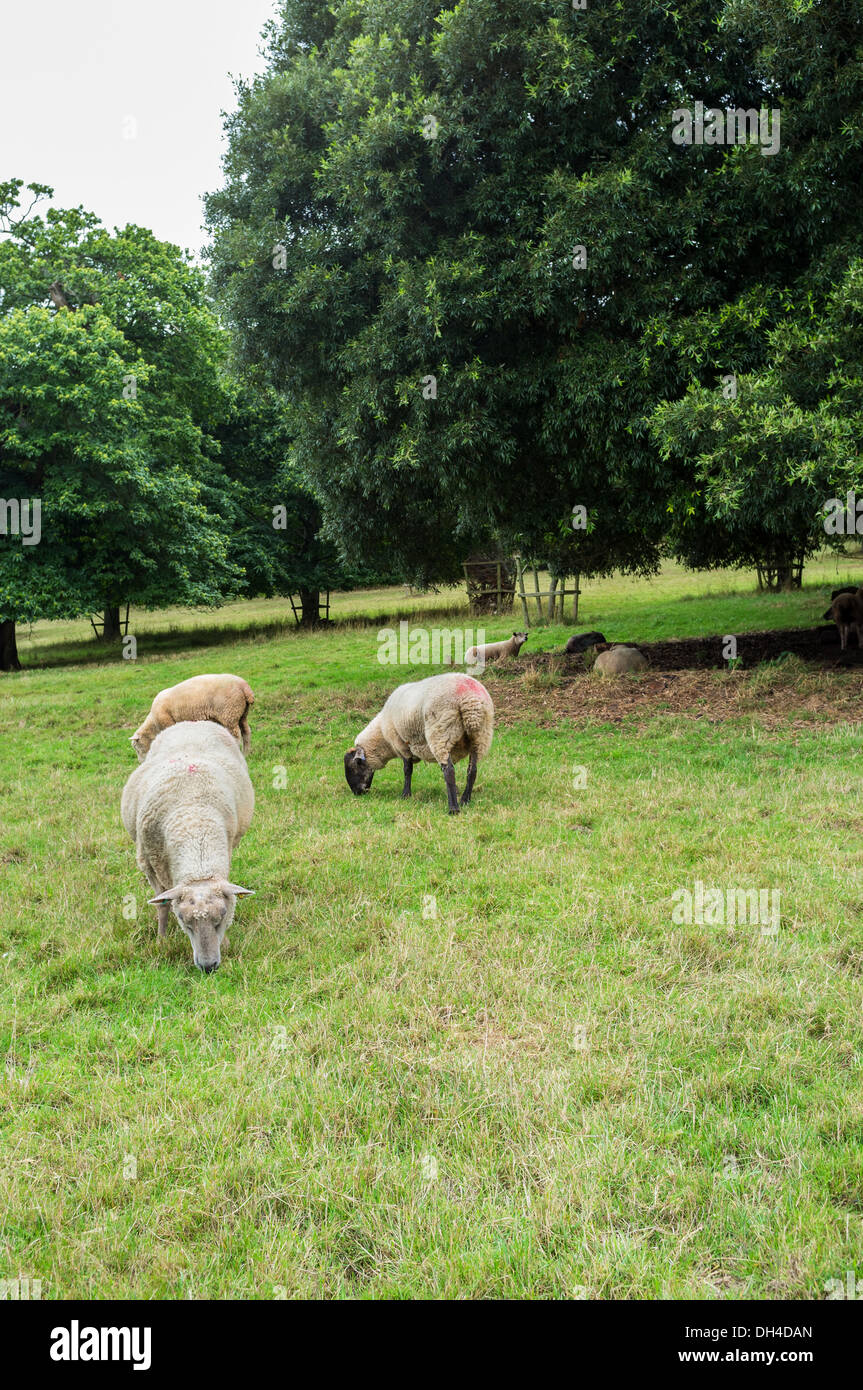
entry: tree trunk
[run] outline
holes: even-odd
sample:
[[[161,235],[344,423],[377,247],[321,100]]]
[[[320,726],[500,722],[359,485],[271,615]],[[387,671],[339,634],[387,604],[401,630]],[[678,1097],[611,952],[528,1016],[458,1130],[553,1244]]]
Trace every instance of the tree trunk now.
[[[320,591],[300,589],[299,593],[302,613],[301,626],[315,626],[319,625]]]
[[[103,616],[103,633],[102,635],[105,640],[117,640],[121,635],[120,610],[119,605],[110,605],[105,608]]]
[[[775,592],[789,592],[801,589],[804,560],[801,556],[780,556],[772,558],[757,565],[758,583],[759,589]]]
[[[555,619],[556,592],[559,581],[557,575],[550,575],[548,602],[548,621],[553,623]]]
[[[794,572],[793,565],[789,562],[783,561],[778,565],[776,575],[776,585],[777,589],[783,592],[789,592],[795,587],[794,582]]]
[[[14,619],[0,620],[0,671],[5,672],[18,671],[22,669],[18,654],[16,636],[16,624]]]

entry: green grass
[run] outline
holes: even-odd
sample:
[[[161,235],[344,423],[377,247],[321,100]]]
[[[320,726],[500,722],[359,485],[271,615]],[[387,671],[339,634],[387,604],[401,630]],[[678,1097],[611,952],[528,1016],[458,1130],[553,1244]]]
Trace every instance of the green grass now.
[[[600,628],[610,641],[631,640],[645,642],[669,638],[744,632],[779,627],[805,627],[820,623],[832,589],[851,583],[863,583],[863,554],[824,554],[806,565],[803,590],[788,594],[758,593],[753,573],[724,570],[695,574],[669,561],[656,578],[645,581],[624,576],[582,581],[577,629]],[[286,598],[228,604],[216,610],[169,609],[154,613],[131,609],[130,630],[137,638],[139,657],[166,656],[180,650],[297,635],[290,603]],[[510,617],[473,618],[469,614],[464,586],[452,586],[433,593],[408,595],[403,587],[364,590],[332,596],[331,614],[339,630],[396,622],[400,618],[428,623],[435,621],[485,629],[487,640],[496,640],[524,623],[519,602]],[[28,667],[114,660],[117,650],[95,639],[90,622],[83,620],[68,623],[42,622],[18,630],[21,661]],[[545,650],[563,645],[574,626],[536,622],[536,603],[530,603],[530,624],[534,632],[527,650]],[[547,576],[540,574],[541,588],[547,588]],[[355,650],[365,649],[363,637]]]
[[[714,679],[788,684],[789,726],[767,729],[753,712],[725,724],[664,714],[623,724],[580,720],[574,683],[571,718],[545,728],[542,713],[502,722],[467,813],[449,819],[439,771],[417,768],[412,802],[401,802],[398,766],[379,772],[369,797],[353,799],[342,778],[341,753],[403,672],[380,667],[374,627],[261,637],[256,604],[250,633],[162,658],[61,665],[3,678],[0,690],[0,1052],[0,1277],[42,1278],[44,1297],[624,1297],[628,1298],[821,1297],[825,1281],[860,1265],[863,1188],[859,725],[793,725],[799,667]],[[258,798],[253,826],[233,858],[232,877],[257,893],[240,904],[220,971],[201,976],[178,927],[161,943],[119,814],[120,790],[135,764],[127,740],[158,688],[208,668],[240,671],[256,689],[250,769]],[[584,624],[629,637],[737,630],[806,621],[841,574],[825,573],[803,594],[770,600],[668,572],[651,587],[615,580],[584,597]],[[780,889],[782,926],[774,939],[755,926],[675,925],[671,893],[699,879],[710,886]],[[40,647],[63,662],[81,650],[80,633],[55,634]],[[538,645],[554,645],[567,629],[540,629]],[[825,672],[823,688],[855,677]]]

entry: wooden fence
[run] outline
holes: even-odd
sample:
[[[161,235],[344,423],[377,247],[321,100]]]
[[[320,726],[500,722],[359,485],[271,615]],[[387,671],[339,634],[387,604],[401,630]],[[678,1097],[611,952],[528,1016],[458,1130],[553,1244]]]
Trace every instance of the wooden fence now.
[[[530,605],[536,603],[536,621],[566,621],[566,598],[572,597],[571,621],[577,624],[580,588],[578,574],[574,575],[574,587],[567,587],[567,576],[562,576],[557,579],[550,578],[548,589],[540,590],[539,563],[530,565],[516,556],[518,589],[526,628],[530,625]],[[525,587],[525,576],[529,568],[533,572],[533,589],[530,593]]]

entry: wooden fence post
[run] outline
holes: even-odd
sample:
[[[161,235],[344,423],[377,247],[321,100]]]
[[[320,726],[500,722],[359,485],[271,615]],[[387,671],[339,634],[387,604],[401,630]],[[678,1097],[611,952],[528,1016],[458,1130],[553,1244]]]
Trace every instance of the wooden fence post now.
[[[528,629],[530,625],[528,608],[524,582],[524,569],[521,556],[517,556],[517,574],[518,578],[519,594],[522,607],[525,625],[525,629]]]

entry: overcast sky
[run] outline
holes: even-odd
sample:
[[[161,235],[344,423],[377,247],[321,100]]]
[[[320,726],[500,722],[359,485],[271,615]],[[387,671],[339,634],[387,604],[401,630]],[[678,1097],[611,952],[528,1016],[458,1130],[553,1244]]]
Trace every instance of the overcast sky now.
[[[0,179],[16,177],[53,186],[58,206],[84,205],[110,228],[132,222],[151,228],[158,237],[198,252],[203,244],[201,194],[220,186],[222,141],[220,111],[234,106],[231,75],[249,77],[264,67],[258,51],[263,23],[277,10],[276,0],[0,0]]]

